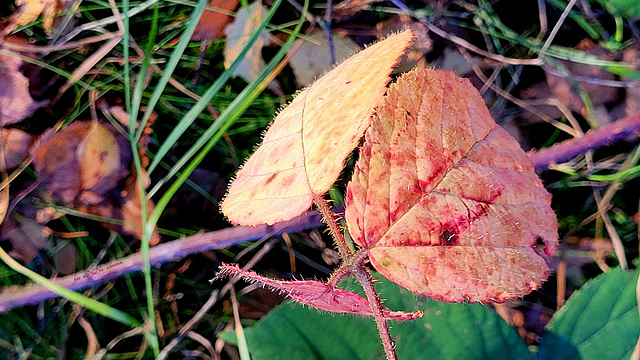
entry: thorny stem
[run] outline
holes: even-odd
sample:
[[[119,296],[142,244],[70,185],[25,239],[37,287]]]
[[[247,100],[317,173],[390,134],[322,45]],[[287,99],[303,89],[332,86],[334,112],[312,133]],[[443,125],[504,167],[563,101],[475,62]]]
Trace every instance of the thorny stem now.
[[[364,290],[371,308],[385,352],[387,360],[398,360],[395,350],[395,346],[390,334],[388,325],[382,311],[382,306],[379,298],[375,290],[372,279],[367,269],[364,265],[364,259],[355,265],[352,270],[353,274],[362,286]]]
[[[355,264],[362,264],[369,254],[367,249],[362,249],[345,261],[343,263],[331,276],[327,281],[327,285],[332,287],[336,287],[339,282],[347,277],[353,273],[353,269],[358,265]]]
[[[364,250],[354,254],[348,246],[335,219],[335,215],[330,209],[325,199],[313,193],[313,200],[328,226],[330,231],[339,250],[343,263],[341,267],[332,275],[327,284],[335,288],[338,282],[349,275],[354,275],[362,286],[364,290],[371,308],[385,352],[387,360],[397,360],[397,357],[386,320],[383,314],[380,300],[375,290],[372,279],[364,263],[368,256],[368,251]]]
[[[345,264],[350,262],[354,255],[345,240],[335,219],[335,214],[330,209],[325,199],[313,193],[313,201],[321,214],[329,229],[337,246],[342,259]]]

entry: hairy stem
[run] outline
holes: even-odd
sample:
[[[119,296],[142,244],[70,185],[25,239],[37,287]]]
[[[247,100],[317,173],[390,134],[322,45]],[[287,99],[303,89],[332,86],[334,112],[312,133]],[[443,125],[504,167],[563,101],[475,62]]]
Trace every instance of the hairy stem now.
[[[325,199],[313,193],[313,200],[318,210],[323,216],[324,221],[327,225],[337,246],[344,264],[350,263],[354,255],[345,240],[335,219],[335,214],[331,210]]]
[[[390,334],[388,325],[382,311],[382,306],[379,298],[375,290],[373,282],[368,270],[364,265],[364,261],[361,261],[353,267],[352,273],[361,284],[365,292],[375,319],[379,334],[388,360],[397,360],[397,355],[395,351],[395,346]]]

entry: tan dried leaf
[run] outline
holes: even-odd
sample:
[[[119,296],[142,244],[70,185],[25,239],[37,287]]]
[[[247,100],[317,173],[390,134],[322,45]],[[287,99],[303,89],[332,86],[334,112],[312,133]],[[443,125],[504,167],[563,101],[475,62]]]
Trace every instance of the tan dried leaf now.
[[[244,8],[240,9],[237,13],[234,21],[225,29],[226,39],[226,43],[224,51],[225,67],[228,68],[247,44],[269,11],[263,6],[261,1],[257,0],[251,5],[248,10]],[[246,54],[243,60],[232,75],[241,77],[248,82],[251,82],[257,78],[265,68],[266,64],[262,56],[262,48],[270,42],[272,37],[266,30],[261,35],[253,44]]]
[[[33,141],[33,136],[19,129],[13,128],[9,129],[1,129],[1,137],[2,143],[0,144],[3,148],[4,154],[4,164],[0,162],[0,171],[3,171],[17,167],[18,165],[28,157],[30,147]]]
[[[85,189],[90,189],[102,179],[120,170],[120,151],[118,143],[113,133],[95,120],[91,125],[83,139],[79,144],[76,150],[76,157],[81,168],[82,186]]]
[[[73,1],[74,0],[15,0],[15,5],[19,8],[9,19],[9,26],[3,30],[5,34],[6,34],[12,31],[18,26],[26,25],[42,17],[43,27],[49,36],[50,35],[55,16],[69,8]]]
[[[548,259],[558,246],[557,222],[550,204],[551,196],[544,188],[527,156],[515,140],[493,121],[480,95],[468,80],[457,77],[452,71],[423,69],[405,74],[390,88],[371,128],[367,131],[354,174],[347,190],[345,216],[352,237],[357,244],[369,250],[371,264],[384,276],[416,293],[445,301],[498,302],[524,295],[540,286],[549,274]],[[545,243],[544,255],[537,247],[538,238]]]
[[[49,101],[35,101],[31,96],[29,92],[29,80],[20,70],[22,62],[15,53],[5,50],[5,52],[14,56],[0,55],[0,85],[0,126],[17,123],[32,115],[39,108],[46,105]]]
[[[192,36],[191,40],[196,41],[211,41],[216,40],[224,36],[224,29],[229,23],[233,21],[233,17],[229,15],[229,12],[233,11],[237,8],[238,0],[211,0],[207,5],[214,8],[217,10],[210,10],[208,9],[204,11]]]
[[[247,161],[231,185],[222,206],[222,210],[232,223],[247,225],[271,224],[291,219],[301,214],[311,206],[312,194],[323,195],[336,180],[342,170],[345,159],[357,144],[370,123],[373,110],[383,96],[392,69],[409,45],[413,37],[411,31],[405,31],[376,44],[349,58],[317,81],[309,88],[301,92],[276,118],[273,125],[266,133],[262,144]]]
[[[304,41],[302,44],[289,59],[289,63],[294,73],[297,85],[308,86],[318,77],[330,69],[332,65],[328,40],[326,34],[321,30],[317,30],[308,36],[314,41]],[[333,37],[335,56],[337,60],[342,60],[357,51],[359,47],[349,39],[334,33]]]

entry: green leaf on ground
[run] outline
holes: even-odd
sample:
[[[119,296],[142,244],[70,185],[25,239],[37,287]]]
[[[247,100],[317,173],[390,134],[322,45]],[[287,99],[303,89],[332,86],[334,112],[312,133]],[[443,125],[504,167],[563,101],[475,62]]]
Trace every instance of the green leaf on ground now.
[[[424,318],[403,322],[390,322],[391,334],[396,342],[398,356],[402,359],[530,359],[530,353],[516,332],[488,307],[480,304],[461,304],[445,303],[422,297],[418,297],[381,277],[376,287],[387,306],[394,310],[414,311],[419,309],[425,311]],[[255,326],[244,329],[252,359],[256,360],[267,359],[273,360],[282,359],[292,360],[303,359],[384,359],[384,352],[372,317],[339,316],[331,315],[291,303],[287,303],[275,309]],[[231,331],[220,335],[223,340],[235,343],[235,336]],[[351,290],[359,287],[353,282],[342,282],[341,287]]]
[[[637,272],[624,272],[617,268],[601,275],[584,285],[580,290],[576,291],[565,305],[554,317],[548,326],[540,349],[537,355],[537,359],[607,359],[611,360],[620,359],[629,359],[636,345],[640,332],[640,321],[636,296]]]

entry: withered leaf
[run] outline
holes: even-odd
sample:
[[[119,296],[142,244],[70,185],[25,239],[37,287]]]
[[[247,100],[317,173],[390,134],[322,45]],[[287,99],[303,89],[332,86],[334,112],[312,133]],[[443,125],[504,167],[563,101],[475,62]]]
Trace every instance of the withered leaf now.
[[[232,64],[257,30],[266,17],[268,10],[262,3],[262,1],[256,0],[248,9],[242,8],[238,11],[233,22],[225,28],[226,41],[224,50],[225,66],[227,68]],[[272,36],[268,31],[264,30],[260,36],[252,45],[237,68],[234,71],[233,75],[240,77],[249,82],[256,80],[267,65],[262,55],[262,48],[271,42]],[[274,80],[268,87],[274,90],[281,91],[278,84],[277,86]]]
[[[238,0],[210,0],[208,5],[217,9],[217,11],[208,9],[204,11],[191,38],[194,41],[211,41],[216,40],[224,36],[224,29],[234,18],[227,13],[235,10],[238,4]]]
[[[1,131],[1,138],[2,142],[0,145],[4,154],[4,163],[0,162],[0,171],[3,171],[17,167],[20,163],[28,157],[30,147],[33,140],[33,136],[19,129],[14,128],[8,129],[3,128]]]
[[[312,194],[323,195],[336,180],[342,170],[345,159],[357,144],[366,128],[370,125],[372,112],[384,94],[391,70],[409,45],[413,36],[410,31],[404,31],[372,46],[349,58],[299,94],[276,118],[274,123],[264,136],[263,143],[247,161],[231,185],[222,206],[222,211],[232,223],[247,225],[271,224],[291,219],[307,210],[312,205]]]
[[[46,105],[48,101],[35,101],[31,96],[29,92],[29,80],[20,70],[22,63],[17,54],[5,50],[5,53],[11,54],[15,54],[15,56],[0,55],[0,87],[0,126],[3,126],[19,122],[32,115],[39,108]]]
[[[73,0],[15,0],[15,5],[19,8],[9,19],[9,25],[4,30],[4,34],[11,32],[18,26],[26,25],[34,21],[40,17],[42,17],[42,25],[49,36],[54,22],[54,17],[59,13],[63,12],[73,4]]]
[[[44,133],[31,150],[34,166],[42,184],[60,201],[66,204],[77,203],[91,204],[101,202],[106,194],[115,189],[119,181],[123,179],[129,172],[128,167],[132,158],[129,142],[110,125],[88,121],[76,121],[58,132],[50,130]]]
[[[526,155],[515,140],[493,121],[480,95],[470,83],[449,71],[439,71],[422,68],[405,74],[392,86],[377,112],[377,118],[365,135],[365,142],[346,196],[346,220],[352,237],[362,247],[368,249],[372,266],[386,277],[414,292],[444,301],[497,302],[527,294],[541,284],[550,273],[545,257],[535,250],[537,240],[541,239],[546,246],[544,253],[550,257],[558,246],[557,221],[550,205],[550,195],[544,188]]]
[[[340,313],[346,313],[373,316],[368,300],[359,295],[345,290],[333,287],[321,282],[308,280],[290,281],[284,281],[271,279],[260,275],[251,271],[245,271],[241,269],[236,265],[231,265],[223,264],[220,268],[220,274],[228,276],[237,276],[251,282],[257,282],[274,290],[283,293],[296,302],[322,310]],[[383,314],[387,319],[400,320],[410,320],[418,318],[422,316],[422,312],[409,313],[398,311],[391,311],[387,308],[383,308]]]
[[[109,176],[120,169],[120,151],[118,143],[113,133],[104,126],[95,121],[91,125],[83,139],[79,144],[76,150],[76,156],[81,167],[82,185],[83,189],[90,189],[98,183],[102,179]]]
[[[12,216],[7,216],[0,230],[0,241],[9,241],[11,245],[11,250],[7,253],[17,260],[27,263],[32,262],[41,250],[49,247],[48,235],[44,230],[45,227],[28,218],[20,217],[17,219]]]
[[[294,73],[297,84],[304,86],[308,86],[319,76],[331,68],[332,64],[328,38],[322,30],[318,30],[308,35],[313,41],[302,40],[302,45],[293,54],[289,59],[289,63]],[[333,34],[335,57],[338,61],[344,59],[358,50],[358,46],[350,40],[338,34]]]

